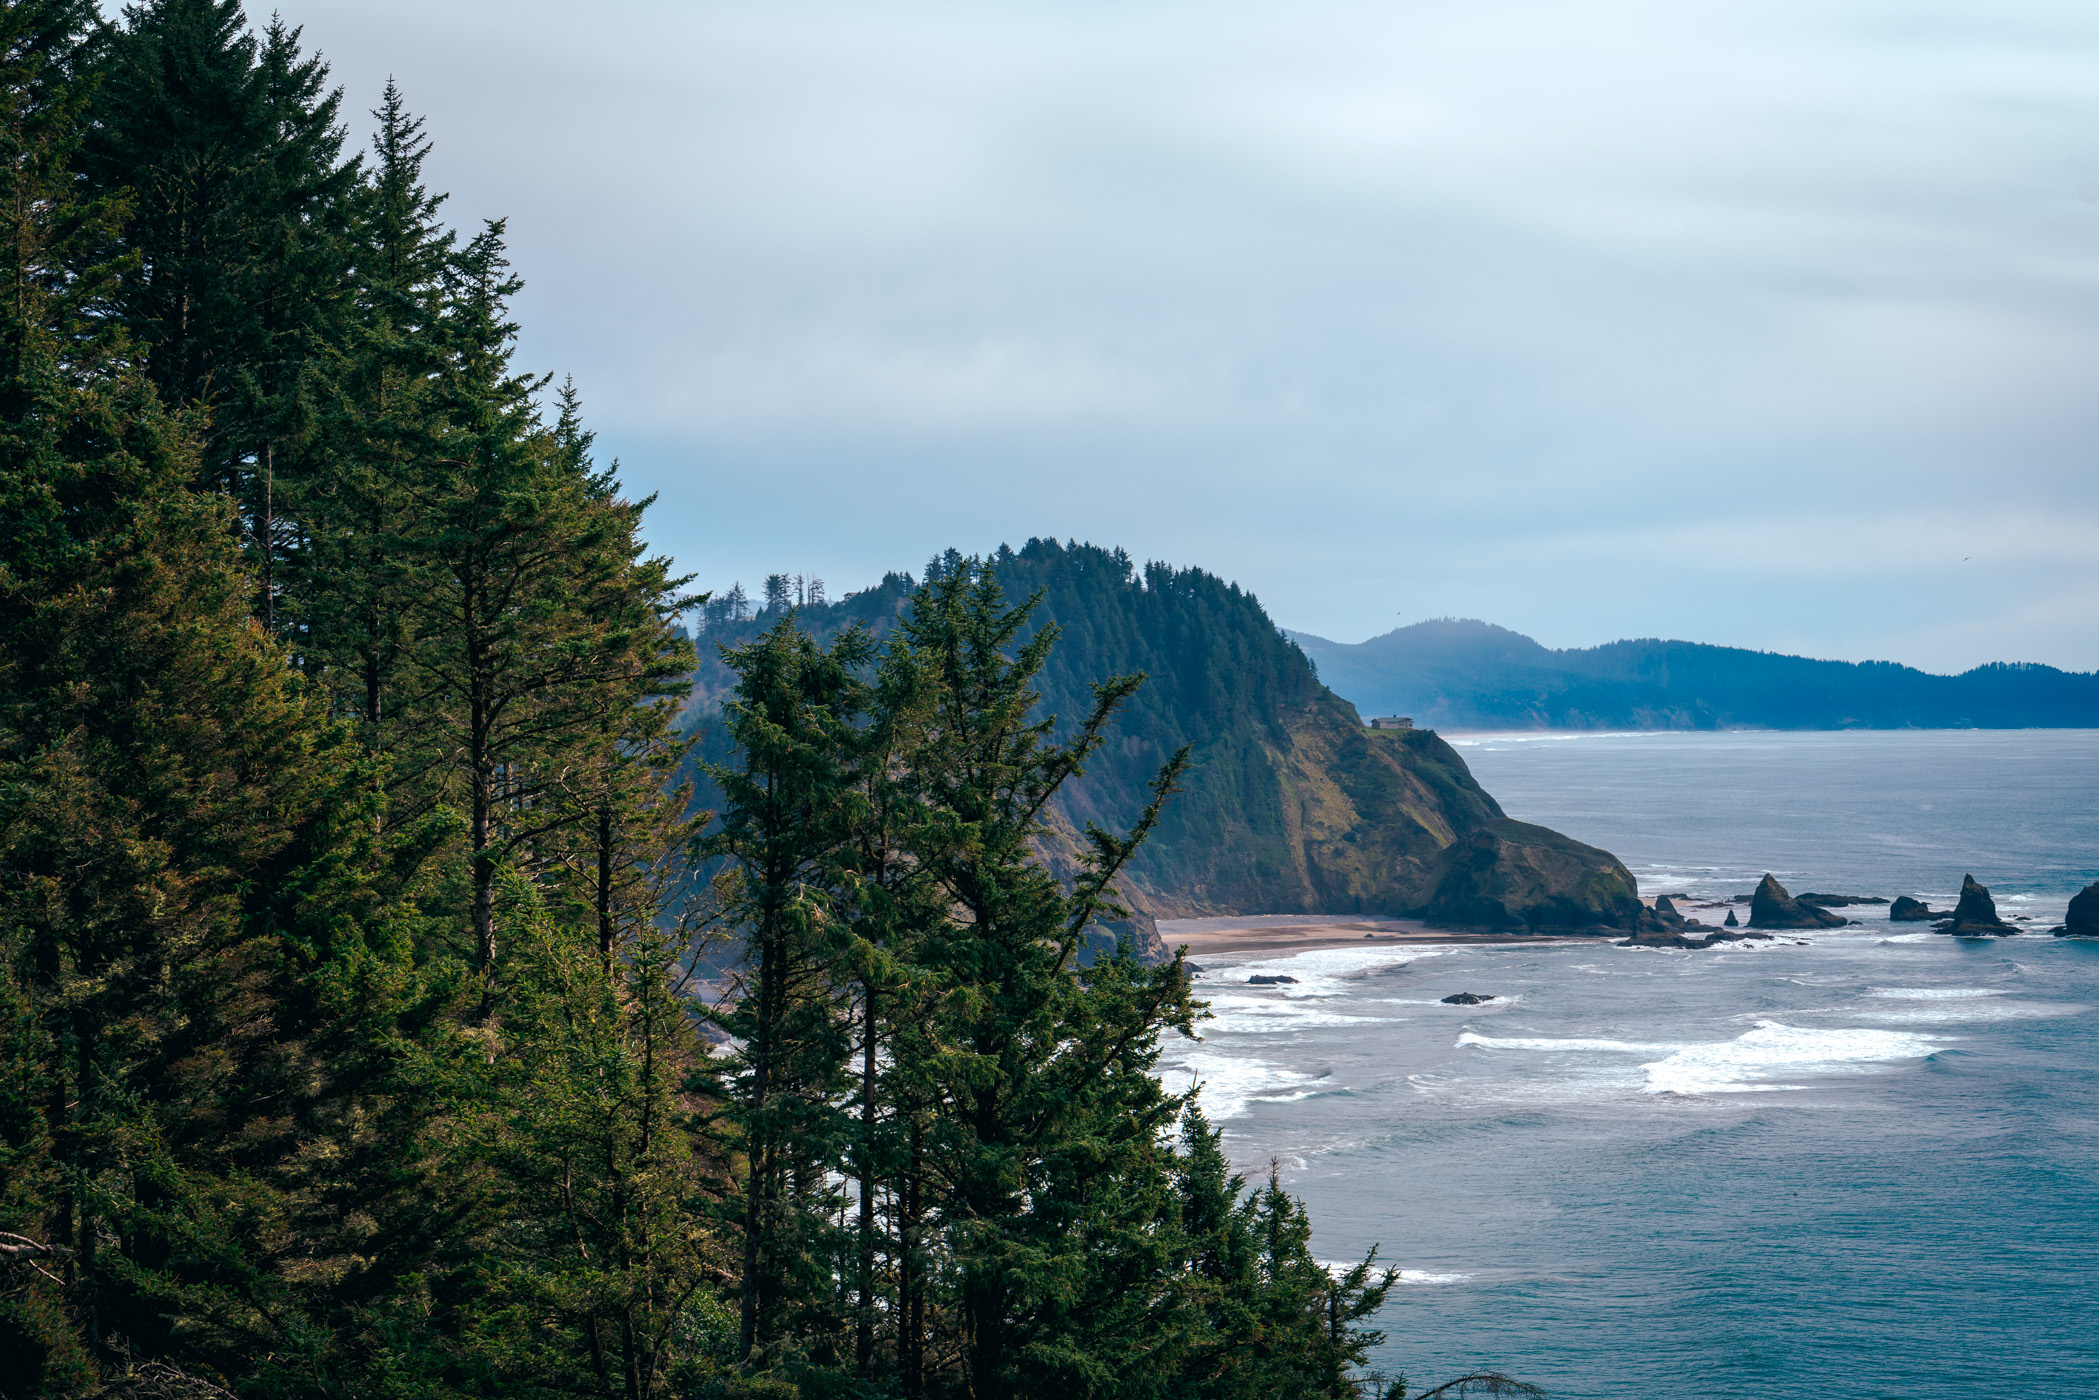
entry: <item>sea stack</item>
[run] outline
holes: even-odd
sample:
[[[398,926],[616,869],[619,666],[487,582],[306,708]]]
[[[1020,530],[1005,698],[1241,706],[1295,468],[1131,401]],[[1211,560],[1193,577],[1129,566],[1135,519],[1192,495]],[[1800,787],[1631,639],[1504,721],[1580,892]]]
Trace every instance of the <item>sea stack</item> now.
[[[1991,937],[2015,934],[2019,931],[2002,922],[1998,915],[1989,890],[1974,880],[1972,873],[1964,876],[1958,903],[1950,923],[1938,925],[1938,931],[1959,937]]]
[[[1927,903],[1909,896],[1899,896],[1893,902],[1890,909],[1889,918],[1893,921],[1928,921],[1943,917],[1942,913],[1932,911]]]
[[[1733,928],[1740,926],[1734,909],[1730,909],[1727,914],[1723,924],[1724,927]]]
[[[1753,928],[1778,928],[1799,929],[1843,926],[1848,922],[1845,918],[1796,901],[1772,875],[1767,873],[1753,894],[1749,924]]]
[[[2088,886],[2070,901],[2065,923],[2058,932],[2066,936],[2099,937],[2099,881]]]

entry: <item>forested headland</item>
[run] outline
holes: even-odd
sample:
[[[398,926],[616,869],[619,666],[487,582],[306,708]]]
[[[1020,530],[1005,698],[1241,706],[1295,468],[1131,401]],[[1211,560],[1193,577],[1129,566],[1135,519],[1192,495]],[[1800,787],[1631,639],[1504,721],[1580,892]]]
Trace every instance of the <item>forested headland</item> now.
[[[1140,568],[1120,549],[1035,539],[993,551],[981,561],[1011,596],[1041,600],[1020,637],[1054,626],[1062,639],[1040,673],[1041,708],[1067,731],[1090,710],[1092,683],[1104,674],[1144,674],[1147,682],[1125,701],[1083,779],[1070,783],[1045,807],[1052,831],[1043,849],[1056,860],[1077,854],[1088,822],[1125,830],[1142,814],[1158,764],[1185,746],[1190,760],[1149,838],[1129,859],[1122,888],[1134,909],[1160,917],[1258,913],[1405,913],[1423,904],[1433,891],[1438,857],[1453,841],[1504,815],[1451,748],[1430,731],[1369,732],[1350,705],[1321,684],[1303,652],[1281,633],[1254,596],[1201,569],[1151,563]],[[703,641],[692,706],[684,721],[705,756],[726,757],[730,741],[714,710],[736,681],[715,650],[760,636],[789,610],[815,635],[829,637],[855,625],[884,636],[923,581],[942,581],[973,564],[952,551],[925,564],[922,580],[901,572],[835,601],[812,601],[810,583],[774,574],[753,597],[741,585],[719,590],[698,617]]]
[[[1252,783],[1264,714],[1335,706],[1275,632],[1185,705],[1141,681],[1135,643],[1046,627],[1094,558],[1034,580],[1028,555],[959,559],[883,599],[883,627],[807,627],[793,608],[706,641],[717,747],[697,762],[685,706],[708,602],[643,542],[645,508],[596,457],[578,393],[516,364],[504,226],[454,231],[422,175],[430,140],[400,91],[372,94],[375,139],[357,151],[325,68],[283,20],[252,31],[234,0],[147,0],[108,24],[82,0],[0,5],[7,295],[0,319],[0,1396],[1273,1397],[1403,1394],[1403,1382],[1358,1375],[1390,1275],[1316,1261],[1305,1211],[1273,1179],[1247,1186],[1198,1109],[1150,1074],[1162,1036],[1200,1027],[1183,966],[1078,953],[1128,877],[1191,879],[1203,825]],[[1207,575],[1161,575],[1135,593],[1222,610],[1243,605]],[[1174,822],[1196,831],[1170,860],[1142,864]],[[727,991],[702,997],[694,969],[727,965]],[[1116,782],[1079,798],[1088,767]]]
[[[1992,663],[1955,675],[1932,674],[1890,661],[1843,662],[1682,641],[1623,640],[1589,648],[1550,649],[1514,631],[1475,620],[1446,618],[1413,624],[1355,645],[1306,634],[1290,634],[1318,666],[1321,678],[1368,713],[1408,715],[1425,725],[1465,729],[1790,729],[2099,727],[2099,674],[2068,672],[2035,663]]]

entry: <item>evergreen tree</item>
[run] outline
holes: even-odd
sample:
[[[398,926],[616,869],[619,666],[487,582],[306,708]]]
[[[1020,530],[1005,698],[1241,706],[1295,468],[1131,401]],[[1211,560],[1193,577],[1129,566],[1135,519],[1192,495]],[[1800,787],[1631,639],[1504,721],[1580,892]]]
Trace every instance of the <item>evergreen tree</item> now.
[[[248,619],[249,586],[222,501],[192,494],[198,458],[182,423],[168,416],[92,299],[109,288],[105,207],[74,205],[64,165],[84,91],[75,65],[90,19],[77,5],[8,8],[8,232],[12,295],[5,310],[0,537],[0,933],[7,1002],[8,1142],[7,1230],[25,1267],[6,1271],[0,1326],[44,1393],[86,1393],[136,1359],[233,1375],[264,1350],[287,1375],[321,1365],[328,1348],[302,1321],[332,1275],[309,1266],[328,1252],[311,1158],[358,1068],[340,1012],[385,1018],[394,977],[361,833],[373,785],[271,643]],[[354,1162],[333,1162],[329,1189],[358,1176]]]
[[[325,65],[300,51],[300,32],[274,19],[260,37],[248,33],[239,0],[146,0],[127,7],[111,41],[81,170],[98,190],[129,190],[134,205],[125,236],[140,258],[140,272],[124,281],[115,310],[138,342],[151,347],[147,373],[166,404],[201,409],[200,476],[240,500],[260,585],[259,612],[274,621],[278,551],[298,533],[279,508],[312,466],[315,365],[340,333],[347,293],[343,217],[356,176],[355,162],[342,162],[339,94],[328,90]]]
[[[456,254],[456,239],[438,220],[444,197],[427,191],[421,173],[431,148],[420,119],[410,114],[397,87],[390,80],[376,111],[371,165],[348,201],[354,298],[344,334],[324,368],[319,431],[323,452],[303,485],[299,507],[303,536],[288,563],[303,666],[334,695],[339,712],[357,716],[368,747],[397,756],[396,783],[408,785],[410,810],[424,763],[399,747],[409,735],[401,709],[401,653],[406,640],[410,593],[404,543],[418,508],[413,488],[436,450],[437,421],[433,384],[444,362],[439,334],[446,274]]]
[[[961,567],[926,588],[902,622],[896,646],[908,648],[932,692],[930,730],[909,764],[918,807],[906,838],[913,858],[939,890],[947,917],[921,940],[914,957],[942,990],[929,1015],[893,1042],[895,1056],[932,1106],[925,1155],[954,1279],[953,1341],[967,1394],[1004,1395],[1051,1385],[1099,1385],[1104,1363],[1075,1344],[1089,1310],[1110,1301],[1109,1282],[1136,1241],[1119,1212],[1144,1209],[1167,1169],[1159,1143],[1181,1106],[1150,1073],[1161,1029],[1189,1025],[1188,981],[1179,963],[1147,971],[1126,953],[1074,975],[1086,925],[1113,906],[1111,883],[1152,826],[1186,759],[1180,754],[1155,778],[1152,803],[1126,838],[1092,827],[1088,861],[1068,892],[1035,855],[1047,805],[1099,747],[1109,718],[1143,678],[1119,677],[1097,684],[1090,711],[1062,745],[1048,739],[1055,719],[1032,719],[1034,681],[1057,638],[1051,627],[1008,656],[1033,604],[1009,607],[991,571]],[[1141,1351],[1141,1332],[1121,1335],[1119,1344]]]
[[[766,634],[727,656],[739,682],[726,719],[742,755],[741,765],[712,773],[725,798],[720,831],[710,838],[709,852],[733,860],[738,877],[727,917],[745,940],[743,990],[720,1023],[741,1045],[724,1073],[727,1113],[743,1163],[738,1214],[742,1235],[739,1360],[762,1368],[779,1360],[786,1345],[809,1341],[806,1308],[816,1300],[829,1301],[824,1280],[831,1193],[824,1179],[843,1126],[835,1106],[845,1079],[850,1029],[837,995],[850,942],[836,898],[841,857],[853,835],[853,760],[868,694],[855,672],[872,654],[864,636],[850,631],[827,650],[817,647],[785,613]]]
[[[611,500],[586,461],[540,427],[534,396],[545,383],[513,372],[507,300],[521,284],[507,273],[500,222],[474,238],[450,268],[442,331],[446,357],[434,384],[436,436],[413,495],[415,523],[392,542],[406,573],[405,708],[428,793],[466,813],[469,956],[484,982],[483,1015],[492,1010],[498,981],[497,889],[505,867],[540,863],[540,843],[582,816],[557,790],[573,754],[597,741],[607,686],[644,701],[690,668],[690,651],[666,644],[666,622],[689,605],[664,560],[639,561],[638,523],[644,505]]]

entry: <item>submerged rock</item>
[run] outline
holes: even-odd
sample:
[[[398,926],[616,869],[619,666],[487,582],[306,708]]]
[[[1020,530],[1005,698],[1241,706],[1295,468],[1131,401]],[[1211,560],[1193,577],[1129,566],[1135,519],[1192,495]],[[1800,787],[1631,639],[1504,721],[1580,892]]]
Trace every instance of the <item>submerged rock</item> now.
[[[1457,1005],[1477,1005],[1496,1000],[1496,996],[1476,994],[1469,992],[1462,992],[1441,998],[1442,1003]]]
[[[1935,912],[1924,902],[1909,896],[1900,896],[1895,899],[1890,909],[1889,918],[1893,921],[1927,921],[1944,917],[1943,912]]]
[[[1432,894],[1416,913],[1437,925],[1535,933],[1637,931],[1643,911],[1633,877],[1614,856],[1548,829],[1497,817],[1457,840],[1438,855],[1429,887]]]
[[[1813,928],[1842,926],[1848,922],[1844,917],[1797,902],[1771,874],[1767,873],[1753,894],[1749,924],[1751,928]]]
[[[1702,925],[1691,925],[1680,931],[1661,929],[1646,929],[1616,944],[1623,947],[1675,948],[1697,950],[1706,949],[1722,943],[1774,940],[1774,935],[1748,930],[1730,931]]]
[[[2094,882],[2070,900],[2065,923],[2057,932],[2067,936],[2099,936],[2099,882]]]
[[[1825,908],[1833,908],[1867,904],[1888,904],[1888,899],[1875,897],[1807,892],[1795,897],[1799,903]]]
[[[2010,935],[2018,932],[1999,917],[1989,890],[1969,874],[1964,876],[1959,900],[1950,922],[1938,925],[1936,930],[1958,937],[1989,937]]]
[[[1248,985],[1264,985],[1295,984],[1298,979],[1288,975],[1265,975],[1257,974],[1248,978]]]

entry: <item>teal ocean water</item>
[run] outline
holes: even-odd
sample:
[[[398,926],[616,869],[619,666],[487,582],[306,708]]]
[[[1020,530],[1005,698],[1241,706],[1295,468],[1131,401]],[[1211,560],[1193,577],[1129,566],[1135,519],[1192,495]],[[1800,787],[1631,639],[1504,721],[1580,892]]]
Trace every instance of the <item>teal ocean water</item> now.
[[[1257,1172],[1273,1159],[1313,1210],[1321,1256],[1342,1261],[1376,1242],[1405,1279],[1379,1321],[1390,1337],[1376,1360],[1421,1385],[1490,1364],[1572,1397],[2099,1395],[2099,943],[2030,936],[1989,942],[1949,940],[1867,908],[1859,925],[1772,943],[1693,952],[1560,943],[1322,950],[1266,959],[1207,959],[1198,986],[1215,1011],[1199,1042],[1173,1045],[1165,1072],[1176,1086],[1199,1080],[1237,1161]],[[2038,931],[2058,921],[2069,893],[2099,877],[2099,732],[2024,731],[1465,738],[1460,751],[1512,816],[1544,823],[1619,853],[1650,894],[1741,895],[1768,869],[1796,890],[1923,896],[1942,907],[1970,870]],[[1443,1006],[1438,998],[1461,989],[1497,996],[1485,1006]],[[1255,971],[1298,977],[1276,988],[1246,985]]]

